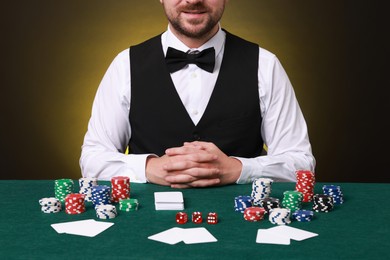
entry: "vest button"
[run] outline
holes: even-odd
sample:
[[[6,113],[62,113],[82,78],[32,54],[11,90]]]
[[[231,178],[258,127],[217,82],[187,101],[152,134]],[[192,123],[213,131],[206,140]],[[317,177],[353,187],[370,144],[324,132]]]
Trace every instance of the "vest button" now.
[[[197,141],[201,140],[201,137],[197,134],[193,134],[193,136],[194,140],[198,140]]]

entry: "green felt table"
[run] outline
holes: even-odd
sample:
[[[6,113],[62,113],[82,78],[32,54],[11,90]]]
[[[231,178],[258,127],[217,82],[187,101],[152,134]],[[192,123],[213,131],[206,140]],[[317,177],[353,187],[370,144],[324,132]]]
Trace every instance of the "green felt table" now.
[[[251,194],[251,185],[233,185],[221,187],[182,190],[185,202],[185,210],[191,217],[192,211],[201,211],[205,216],[209,212],[217,212],[220,220],[217,225],[188,223],[183,225],[176,224],[175,217],[177,211],[156,211],[154,205],[154,191],[172,191],[172,188],[149,184],[131,183],[131,197],[139,200],[140,206],[138,211],[128,212],[119,211],[117,218],[103,221],[116,223],[111,227],[93,238],[66,234],[59,234],[49,225],[56,223],[96,218],[92,205],[87,204],[87,212],[77,215],[68,215],[64,211],[54,214],[42,214],[38,200],[44,197],[52,197],[54,193],[54,180],[35,181],[31,180],[2,180],[0,184],[1,205],[0,216],[0,259],[390,259],[390,203],[390,184],[337,183],[343,190],[345,202],[328,213],[316,213],[312,222],[301,222],[293,221],[290,226],[317,233],[317,237],[301,241],[291,240],[291,245],[256,244],[257,229],[274,227],[266,218],[259,222],[249,222],[244,220],[242,214],[234,211],[234,196]],[[173,227],[187,228],[204,227],[219,240],[213,243],[187,244],[181,242],[175,245],[171,245],[151,240],[146,237]],[[273,183],[271,196],[282,199],[284,191],[295,189],[295,183]],[[321,188],[324,183],[317,183],[315,189],[316,193],[321,193]],[[310,208],[312,203],[304,203],[303,208]],[[109,182],[99,182],[99,184],[109,184]]]

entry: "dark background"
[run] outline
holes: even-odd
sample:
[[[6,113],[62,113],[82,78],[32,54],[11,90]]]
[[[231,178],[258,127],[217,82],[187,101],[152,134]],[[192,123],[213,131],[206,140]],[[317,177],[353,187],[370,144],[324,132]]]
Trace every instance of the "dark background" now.
[[[26,1],[3,2],[1,13],[1,95],[0,158],[2,179],[40,179],[77,178],[81,176],[78,162],[95,92],[105,71],[116,54],[129,46],[147,39],[165,30],[167,23],[160,4],[158,0],[70,1]],[[389,49],[384,37],[389,33],[386,9],[374,1],[302,1],[230,0],[221,24],[228,31],[255,42],[274,53],[279,57],[294,86],[296,94],[307,121],[314,154],[317,160],[317,180],[324,182],[390,182],[387,166],[389,141],[388,117],[389,107],[388,89],[389,85],[388,66]]]

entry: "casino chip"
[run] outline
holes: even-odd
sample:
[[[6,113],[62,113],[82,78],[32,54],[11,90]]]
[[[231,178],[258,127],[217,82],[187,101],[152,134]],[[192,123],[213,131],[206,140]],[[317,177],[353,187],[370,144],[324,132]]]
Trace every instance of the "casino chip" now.
[[[296,172],[296,178],[297,180],[295,189],[303,194],[302,202],[308,202],[312,201],[312,198],[314,194],[315,180],[315,174],[312,172],[308,170],[299,170],[297,171]]]
[[[255,222],[262,220],[266,211],[265,210],[265,209],[261,207],[257,207],[254,206],[246,208],[243,215],[244,219],[248,221]]]
[[[269,211],[274,208],[280,208],[280,203],[278,198],[268,197],[269,198],[265,198],[262,200],[261,207],[263,207],[264,208],[267,214],[269,214]]]
[[[54,189],[55,197],[62,202],[64,202],[67,195],[73,193],[74,187],[74,183],[72,179],[57,179],[56,181],[55,179]]]
[[[85,201],[84,196],[83,194],[75,193],[71,193],[73,194],[68,194],[65,199],[65,212],[68,214],[79,214],[84,213],[86,209],[85,206]]]
[[[61,211],[62,209],[62,205],[59,199],[58,199],[54,197],[51,197],[47,198],[43,198],[39,200],[39,204],[41,205],[41,211],[44,213],[57,213]]]
[[[139,204],[137,199],[133,199],[127,198],[129,199],[120,199],[119,202],[119,210],[123,211],[127,211],[127,212],[131,211],[135,211],[138,210]]]
[[[294,219],[300,222],[308,222],[312,220],[314,216],[314,212],[309,210],[296,210],[292,215],[292,219]]]
[[[235,197],[234,202],[234,207],[235,211],[239,212],[244,213],[244,211],[247,207],[251,207],[252,206],[253,198],[250,196],[244,196],[240,195],[240,196]]]
[[[333,197],[329,195],[321,194],[315,194],[313,197],[313,210],[317,212],[324,212],[326,213],[332,211],[334,206]]]
[[[112,202],[119,202],[120,199],[126,199],[130,198],[130,178],[126,176],[117,176],[111,178],[111,188]]]
[[[301,192],[297,191],[286,191],[283,193],[284,195],[282,202],[283,207],[286,208],[291,209],[289,210],[294,211],[300,209],[302,204],[303,195]]]
[[[341,187],[336,185],[323,185],[322,189],[324,194],[327,195],[332,196],[333,198],[334,205],[342,204],[344,203],[343,194],[341,190]]]
[[[97,178],[93,177],[84,177],[79,179],[79,184],[80,190],[79,188],[79,193],[84,195],[85,197],[84,196],[85,201],[91,202],[92,200],[92,189],[93,187],[98,185]]]
[[[275,208],[271,210],[270,209],[269,217],[269,221],[273,224],[282,225],[286,225],[291,223],[290,214],[290,209],[284,208]]]
[[[268,178],[259,178],[255,180],[254,180],[252,184],[252,189],[251,196],[253,199],[253,203],[252,201],[253,206],[261,206],[261,204],[262,200],[269,197],[271,193],[271,188],[273,181],[272,179]]]
[[[93,203],[96,209],[97,204],[98,205],[104,205],[111,204],[111,189],[109,186],[105,185],[97,185],[92,187],[92,196],[91,198]]]
[[[115,205],[111,205],[107,204],[108,205],[97,205],[95,209],[96,210],[96,214],[97,218],[102,219],[111,219],[116,217],[117,215],[117,213]]]

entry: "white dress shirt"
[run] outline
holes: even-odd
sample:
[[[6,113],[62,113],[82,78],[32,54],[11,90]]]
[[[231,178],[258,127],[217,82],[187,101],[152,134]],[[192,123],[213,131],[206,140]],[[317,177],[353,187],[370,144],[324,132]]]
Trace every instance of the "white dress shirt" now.
[[[237,183],[248,183],[260,177],[269,177],[276,181],[296,181],[295,170],[304,169],[314,171],[315,160],[312,154],[305,120],[296,99],[294,91],[286,73],[276,56],[263,48],[259,47],[258,85],[262,120],[261,131],[264,142],[268,149],[267,155],[254,158],[235,157],[243,163],[242,171]],[[80,162],[83,177],[96,177],[100,180],[109,180],[114,176],[129,176],[132,182],[147,182],[145,175],[146,158],[151,154],[124,154],[131,136],[131,126],[129,120],[131,78],[130,71],[129,48],[117,55],[106,72],[99,86],[93,103],[92,112],[82,147]],[[196,125],[204,113],[217,79],[221,64],[224,50],[225,32],[220,29],[216,35],[197,50],[214,47],[216,52],[216,62],[214,72],[210,73],[203,70],[192,64],[176,72],[171,74],[175,87],[191,119]],[[169,46],[185,52],[190,49],[176,38],[169,28],[162,34],[161,38],[164,54]]]

